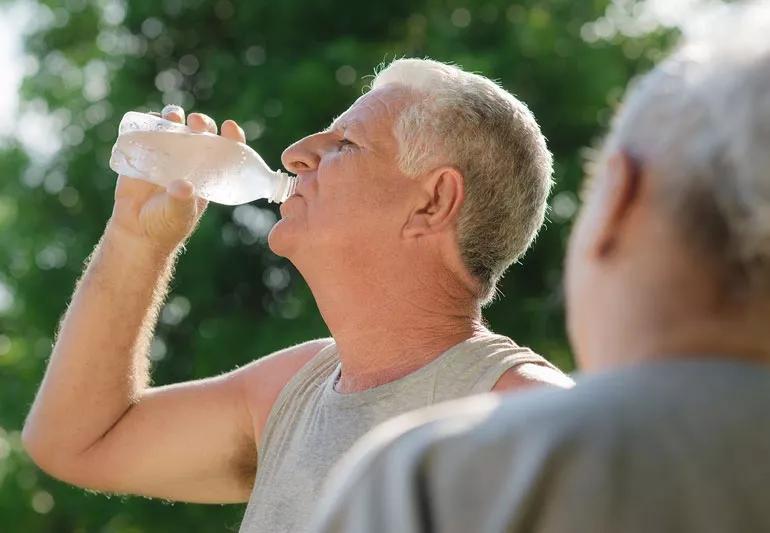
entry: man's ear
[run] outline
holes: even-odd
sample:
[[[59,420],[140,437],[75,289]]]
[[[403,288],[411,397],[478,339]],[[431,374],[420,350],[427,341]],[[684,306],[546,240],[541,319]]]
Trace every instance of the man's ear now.
[[[606,182],[598,200],[601,201],[598,233],[594,248],[595,254],[599,257],[606,257],[612,254],[617,247],[623,226],[627,221],[632,210],[637,204],[641,195],[642,173],[640,164],[627,152],[621,151],[612,155],[608,161],[607,168]]]
[[[464,201],[464,177],[455,167],[445,166],[434,170],[419,179],[419,190],[412,208],[409,218],[403,228],[404,236],[414,237],[442,231],[447,227],[455,224]]]

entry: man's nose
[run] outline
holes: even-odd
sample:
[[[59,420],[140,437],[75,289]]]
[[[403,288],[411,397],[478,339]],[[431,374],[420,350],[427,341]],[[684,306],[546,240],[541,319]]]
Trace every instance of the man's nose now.
[[[324,134],[318,133],[304,138],[287,147],[282,154],[281,159],[283,165],[286,170],[295,174],[314,170],[317,168],[321,158],[322,141],[321,136]]]

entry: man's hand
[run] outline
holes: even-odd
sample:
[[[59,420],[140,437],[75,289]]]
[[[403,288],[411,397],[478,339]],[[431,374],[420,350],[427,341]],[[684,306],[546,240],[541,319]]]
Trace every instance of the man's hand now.
[[[165,188],[140,179],[119,176],[115,196],[115,202],[112,216],[108,224],[108,233],[117,233],[143,244],[162,251],[171,251],[183,243],[190,235],[199,221],[208,204],[206,200],[196,197],[193,185],[181,176]],[[202,132],[217,133],[217,126],[213,119],[201,113],[191,113],[186,122],[193,132]],[[243,130],[232,120],[226,120],[222,125],[222,137],[244,143],[245,139]],[[163,110],[162,118],[183,124],[185,120],[185,112],[177,106],[168,106]]]

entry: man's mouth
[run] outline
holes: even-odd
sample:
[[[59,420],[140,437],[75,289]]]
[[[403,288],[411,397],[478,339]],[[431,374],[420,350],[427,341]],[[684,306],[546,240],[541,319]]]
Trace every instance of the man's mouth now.
[[[289,197],[283,202],[281,204],[279,207],[279,211],[282,217],[286,216],[285,209],[284,207],[290,200],[298,198],[305,198],[300,194],[294,193],[293,195]]]

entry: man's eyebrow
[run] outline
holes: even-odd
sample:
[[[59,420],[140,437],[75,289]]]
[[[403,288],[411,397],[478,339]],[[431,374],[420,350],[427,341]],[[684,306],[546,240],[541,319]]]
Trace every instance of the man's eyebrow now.
[[[349,132],[353,129],[353,138],[366,145],[371,145],[371,141],[359,120],[337,117],[323,132],[329,134],[341,135],[345,137],[349,137]]]
[[[338,116],[332,122],[332,123],[323,131],[327,133],[332,132],[339,129],[343,129],[347,126],[345,120]]]
[[[349,120],[341,116],[334,119],[330,125],[323,131],[328,133],[340,130],[346,130],[359,124],[356,120]]]

